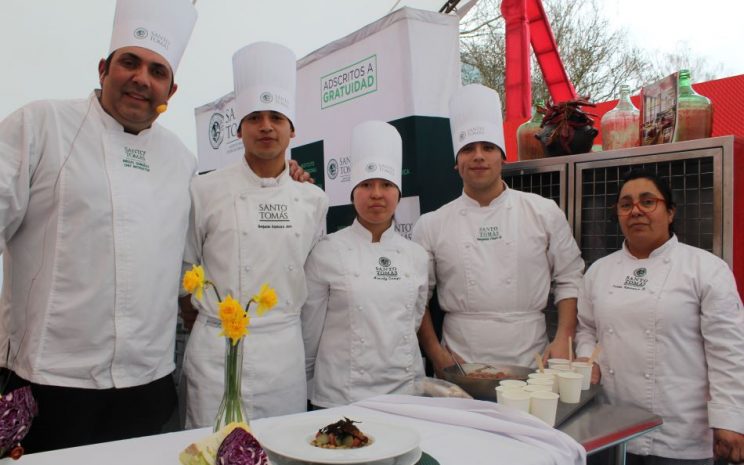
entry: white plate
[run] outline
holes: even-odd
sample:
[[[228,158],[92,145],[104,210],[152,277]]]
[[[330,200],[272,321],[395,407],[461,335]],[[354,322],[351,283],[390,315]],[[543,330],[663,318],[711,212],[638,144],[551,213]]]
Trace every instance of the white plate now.
[[[399,456],[378,461],[360,463],[354,465],[415,465],[421,458],[422,454],[422,450],[417,447],[409,452]],[[287,458],[267,450],[268,457],[272,465],[313,465],[313,463]]]
[[[338,421],[341,417],[313,416],[311,417],[288,420],[256,435],[258,440],[264,448],[284,457],[305,462],[324,464],[361,464],[399,457],[418,448],[420,437],[417,431],[406,427],[357,418],[351,419],[359,422],[356,426],[373,441],[369,445],[355,449],[323,449],[310,444],[319,429]]]

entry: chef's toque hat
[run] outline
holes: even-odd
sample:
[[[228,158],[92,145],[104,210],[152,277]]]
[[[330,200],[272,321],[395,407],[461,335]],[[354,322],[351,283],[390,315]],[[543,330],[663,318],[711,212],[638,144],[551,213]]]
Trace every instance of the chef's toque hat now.
[[[352,131],[351,140],[351,184],[354,188],[361,182],[369,179],[380,178],[391,182],[397,186],[399,191],[402,192],[401,172],[402,168],[402,140],[396,128],[389,124],[381,121],[366,121],[354,127]]]
[[[450,125],[455,157],[465,145],[475,142],[490,142],[499,147],[504,155],[506,154],[504,138],[501,103],[498,93],[492,89],[479,84],[471,84],[460,88],[455,92],[450,100]]]
[[[194,27],[197,17],[197,12],[190,0],[117,0],[109,54],[122,47],[133,46],[145,48],[157,53],[163,57],[169,64],[173,73],[175,74]]]
[[[246,46],[236,51],[233,57],[233,68],[235,99],[235,110],[240,121],[249,114],[256,111],[275,111],[285,115],[294,125],[295,119],[296,62],[295,54],[288,48],[279,44],[267,42],[258,42]]]

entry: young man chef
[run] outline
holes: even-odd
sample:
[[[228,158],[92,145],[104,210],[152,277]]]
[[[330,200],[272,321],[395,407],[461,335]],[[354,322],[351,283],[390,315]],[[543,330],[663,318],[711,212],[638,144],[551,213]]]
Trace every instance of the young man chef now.
[[[445,313],[441,344],[435,334],[428,308],[419,331],[419,341],[438,374],[453,362],[453,356],[467,361],[528,366],[535,365],[534,354],[544,352],[547,342],[544,313],[552,281],[559,315],[558,333],[547,351],[552,357],[568,357],[568,337],[574,335],[576,324],[576,299],[584,265],[564,214],[553,201],[534,194],[511,190],[500,178],[505,150],[500,99],[494,90],[475,84],[460,88],[450,100],[450,122],[457,169],[463,181],[464,189],[461,196],[437,210],[423,215],[414,227],[413,239],[428,251],[430,259],[430,290],[436,285],[440,305]]]
[[[250,333],[244,341],[242,395],[250,418],[254,419],[305,411],[307,398],[300,311],[307,294],[303,266],[312,248],[323,232],[329,200],[321,189],[309,183],[296,183],[288,176],[285,152],[294,133],[295,109],[296,60],[292,51],[278,44],[262,42],[241,48],[233,56],[235,111],[241,116],[240,135],[245,147],[244,159],[232,166],[197,178],[192,183],[192,218],[184,261],[188,264],[202,264],[208,279],[215,283],[221,296],[232,295],[244,306],[264,282],[276,289],[279,304],[265,315],[251,319]],[[223,393],[224,338],[220,336],[216,294],[209,290],[200,302],[196,301],[199,313],[186,349],[184,368],[187,393],[186,427],[212,425]]]
[[[0,251],[3,255],[5,275],[0,310],[1,364],[12,371],[4,392],[29,382],[40,411],[23,443],[28,453],[158,433],[175,408],[176,396],[173,382],[177,287],[189,213],[188,187],[196,167],[196,159],[175,135],[154,122],[177,88],[173,78],[198,16],[190,0],[118,0],[109,55],[97,65],[101,89],[80,100],[34,102],[16,111],[0,123]]]

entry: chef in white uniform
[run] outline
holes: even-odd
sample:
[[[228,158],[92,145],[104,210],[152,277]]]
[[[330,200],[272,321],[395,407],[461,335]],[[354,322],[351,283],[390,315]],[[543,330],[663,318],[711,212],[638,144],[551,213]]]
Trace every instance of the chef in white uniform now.
[[[179,275],[189,215],[188,185],[196,169],[196,159],[174,134],[155,123],[159,110],[178,88],[172,80],[198,15],[189,0],[121,0],[117,3],[109,57],[99,63],[100,88],[86,99],[63,101],[38,101],[21,108],[0,123],[0,249],[3,256],[5,277],[0,305],[0,363],[13,372],[6,390],[30,382],[40,410],[24,443],[27,451],[37,451],[158,433],[175,408],[175,391],[172,378]]]
[[[708,252],[679,242],[673,232],[674,205],[668,184],[649,172],[637,170],[626,176],[617,201],[618,221],[625,237],[623,248],[595,262],[587,271],[578,303],[580,324],[577,333],[577,356],[588,356],[598,341],[603,349],[598,359],[605,394],[610,404],[636,406],[662,416],[663,426],[628,443],[628,464],[712,464],[714,454],[731,462],[744,461],[744,312],[733,275],[725,262]]]
[[[439,303],[445,313],[441,343],[436,337],[428,310],[424,316],[419,333],[420,342],[438,374],[453,361],[447,347],[461,360],[527,366],[535,365],[534,353],[543,352],[548,344],[544,314],[552,282],[559,318],[557,334],[548,351],[549,356],[568,357],[568,337],[574,336],[576,321],[576,298],[584,265],[564,214],[553,200],[510,189],[501,179],[502,158],[505,152],[500,100],[496,91],[474,83],[459,89],[450,100],[450,122],[457,169],[463,180],[463,195],[433,212],[422,215],[414,227],[412,238],[427,250],[430,260],[430,289],[436,285]]]
[[[233,55],[235,98],[235,112],[241,116],[240,135],[245,147],[245,157],[235,165],[196,178],[192,184],[192,219],[185,257],[186,264],[202,264],[207,278],[215,283],[222,297],[230,294],[245,305],[264,282],[275,288],[279,298],[277,306],[263,316],[251,318],[250,334],[244,340],[242,395],[249,417],[253,419],[305,411],[307,400],[303,340],[301,332],[300,311],[307,295],[304,266],[309,253],[324,231],[328,200],[324,192],[312,184],[295,182],[289,176],[285,155],[290,139],[294,137],[296,62],[294,52],[281,45],[261,41],[242,48]],[[184,371],[187,392],[186,427],[212,426],[223,392],[224,342],[217,317],[217,299],[214,292],[208,291],[201,302],[194,302],[200,312],[186,348]]]
[[[308,379],[314,376],[311,400],[313,405],[326,408],[347,404],[377,395],[397,393],[412,393],[415,378],[424,376],[423,365],[416,334],[424,312],[428,290],[428,257],[422,247],[396,233],[393,219],[401,194],[402,141],[398,131],[390,124],[379,121],[367,121],[356,126],[352,131],[351,150],[352,199],[357,215],[352,225],[322,239],[314,249],[305,267],[308,284],[308,297],[302,310],[303,334],[305,339]]]

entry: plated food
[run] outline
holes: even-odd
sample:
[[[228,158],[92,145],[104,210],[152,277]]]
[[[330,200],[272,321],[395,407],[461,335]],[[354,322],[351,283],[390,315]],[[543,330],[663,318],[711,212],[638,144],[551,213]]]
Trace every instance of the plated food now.
[[[319,429],[311,443],[313,446],[329,449],[354,449],[366,446],[370,443],[369,437],[360,431],[353,423],[361,423],[344,417],[343,419]]]

